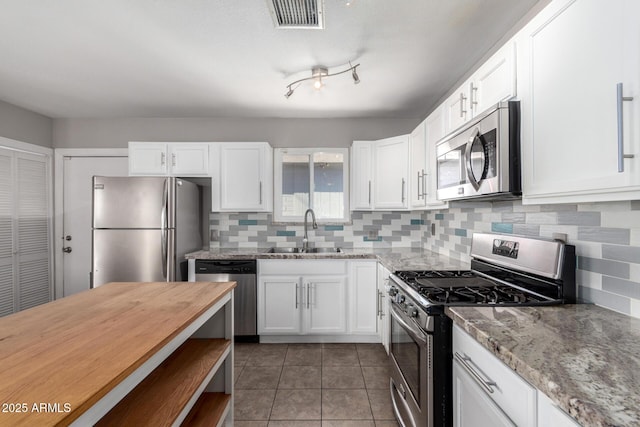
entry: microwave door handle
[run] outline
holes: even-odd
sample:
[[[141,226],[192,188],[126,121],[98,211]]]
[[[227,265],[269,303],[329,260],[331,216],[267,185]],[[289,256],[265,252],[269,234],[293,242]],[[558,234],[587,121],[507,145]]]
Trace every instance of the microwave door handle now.
[[[480,184],[475,178],[473,172],[472,165],[471,150],[474,142],[476,138],[480,137],[480,130],[476,127],[472,133],[466,145],[465,152],[465,160],[467,176],[468,180],[476,191],[479,190]]]

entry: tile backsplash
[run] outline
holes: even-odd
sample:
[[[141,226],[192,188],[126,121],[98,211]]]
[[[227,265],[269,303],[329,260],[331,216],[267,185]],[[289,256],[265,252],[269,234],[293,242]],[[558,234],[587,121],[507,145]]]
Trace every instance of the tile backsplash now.
[[[403,247],[422,247],[424,221],[422,212],[352,212],[351,223],[342,225],[320,225],[315,230],[309,227],[309,245],[319,247],[332,247],[337,246],[345,248],[361,247],[378,248]],[[272,215],[268,213],[211,213],[209,218],[212,237],[210,248],[265,248],[273,246],[286,247],[301,246],[304,233],[302,224],[288,225],[273,223]]]
[[[341,225],[320,225],[317,230],[309,229],[309,245],[321,247],[367,248],[422,247],[458,259],[468,261],[472,234],[476,232],[492,232],[550,238],[556,233],[566,234],[569,243],[577,246],[577,278],[580,298],[614,310],[640,318],[640,201],[552,205],[522,205],[521,200],[497,202],[459,202],[450,204],[449,209],[423,212],[352,212],[352,223]],[[273,246],[290,247],[302,245],[303,225],[273,224],[271,213],[210,213],[211,248],[265,248]]]
[[[587,204],[541,205],[522,205],[520,200],[503,202],[453,202],[447,210],[425,212],[424,217],[425,229],[435,225],[435,236],[425,236],[424,244],[427,249],[456,258],[468,261],[472,232],[492,232],[551,238],[554,233],[567,234],[568,243],[576,246],[578,292],[581,299],[640,318],[640,201],[612,202]]]

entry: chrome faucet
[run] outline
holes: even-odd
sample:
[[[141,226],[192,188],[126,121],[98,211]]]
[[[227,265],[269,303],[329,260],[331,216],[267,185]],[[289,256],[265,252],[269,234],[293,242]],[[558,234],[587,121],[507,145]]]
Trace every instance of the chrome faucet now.
[[[309,208],[310,209],[307,209],[304,215],[304,233],[302,250],[305,252],[308,250],[308,214],[311,213],[312,219],[312,225],[313,229],[317,229],[318,227],[316,220],[315,214],[313,210]]]

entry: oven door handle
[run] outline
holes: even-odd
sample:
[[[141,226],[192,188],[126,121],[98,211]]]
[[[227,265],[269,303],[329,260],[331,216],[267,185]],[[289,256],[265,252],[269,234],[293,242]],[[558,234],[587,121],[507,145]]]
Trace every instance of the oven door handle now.
[[[472,133],[466,145],[465,152],[465,159],[467,175],[468,180],[476,191],[480,189],[480,183],[476,179],[473,173],[471,153],[472,147],[476,139],[480,137],[480,132],[477,126]]]
[[[413,327],[407,322],[402,318],[402,316],[394,306],[391,306],[391,313],[393,318],[408,332],[410,336],[421,344],[421,345],[426,346],[427,344],[427,337],[425,333]]]

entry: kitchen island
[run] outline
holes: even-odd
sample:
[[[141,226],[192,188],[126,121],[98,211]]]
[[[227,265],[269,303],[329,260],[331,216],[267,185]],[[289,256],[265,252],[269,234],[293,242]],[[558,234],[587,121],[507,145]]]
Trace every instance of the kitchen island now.
[[[491,353],[536,388],[548,396],[558,406],[583,426],[640,426],[640,320],[589,304],[541,307],[449,307],[446,312],[452,320]]]
[[[5,317],[0,319],[0,425],[92,425],[101,420],[106,425],[167,425],[204,414],[230,420],[232,416],[233,351],[232,346],[233,290],[235,282],[211,283],[112,283]]]

